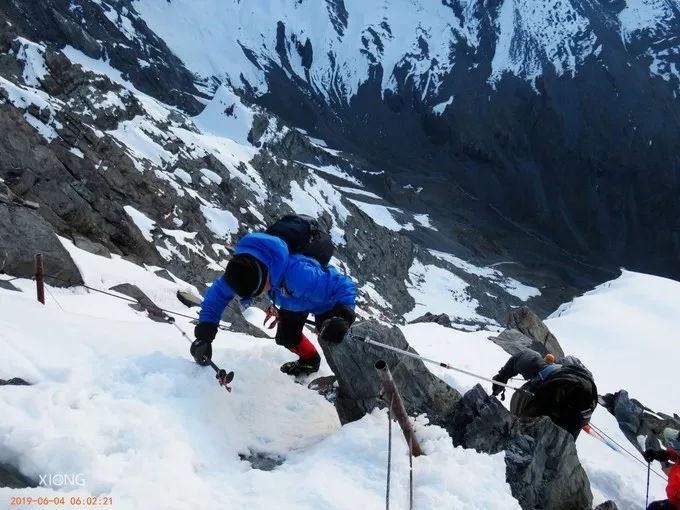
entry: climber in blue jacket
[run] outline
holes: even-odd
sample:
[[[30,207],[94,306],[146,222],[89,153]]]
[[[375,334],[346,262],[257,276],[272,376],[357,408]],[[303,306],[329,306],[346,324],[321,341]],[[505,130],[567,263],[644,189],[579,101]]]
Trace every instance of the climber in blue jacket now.
[[[354,312],[356,293],[356,286],[349,277],[341,273],[332,265],[323,265],[312,257],[290,252],[287,244],[281,238],[264,233],[252,233],[244,236],[236,245],[232,259],[228,262],[224,275],[216,280],[206,293],[195,329],[195,340],[189,350],[198,364],[207,365],[212,355],[211,345],[216,335],[222,313],[231,300],[238,297],[244,305],[257,296],[267,293],[273,304],[280,308],[276,342],[299,356],[298,360],[284,364],[281,368],[283,372],[293,375],[308,374],[319,370],[320,357],[315,347],[303,334],[303,328],[309,312],[314,314],[316,326],[320,338],[330,342],[341,342],[356,317]]]

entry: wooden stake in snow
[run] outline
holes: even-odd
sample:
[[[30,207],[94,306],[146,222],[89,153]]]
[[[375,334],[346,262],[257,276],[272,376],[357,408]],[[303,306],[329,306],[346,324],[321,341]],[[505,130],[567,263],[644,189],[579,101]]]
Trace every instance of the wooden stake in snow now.
[[[422,451],[412,427],[402,399],[392,377],[390,370],[385,361],[380,360],[375,363],[375,367],[378,372],[382,385],[383,400],[391,404],[391,409],[399,424],[403,432],[405,438],[411,449],[411,453],[415,458],[421,455]]]
[[[43,255],[39,253],[35,255],[35,273],[37,296],[37,300],[44,305],[45,303],[44,275]]]

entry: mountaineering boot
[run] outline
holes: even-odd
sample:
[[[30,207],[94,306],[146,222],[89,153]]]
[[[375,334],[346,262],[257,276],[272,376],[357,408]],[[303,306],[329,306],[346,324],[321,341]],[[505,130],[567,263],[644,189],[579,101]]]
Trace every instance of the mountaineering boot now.
[[[280,369],[283,373],[294,376],[311,374],[317,372],[319,369],[321,359],[318,353],[315,353],[313,357],[306,359],[299,358],[298,360],[286,363],[281,366]]]

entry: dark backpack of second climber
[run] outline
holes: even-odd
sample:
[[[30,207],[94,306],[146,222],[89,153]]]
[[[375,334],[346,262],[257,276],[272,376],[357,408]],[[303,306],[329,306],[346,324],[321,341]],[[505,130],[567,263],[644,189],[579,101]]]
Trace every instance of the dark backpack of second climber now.
[[[286,243],[291,254],[302,254],[315,259],[324,267],[328,265],[334,253],[335,247],[329,234],[324,230],[316,219],[310,216],[294,214],[282,217],[268,227],[264,233],[278,237]]]
[[[510,409],[515,416],[532,418],[547,415],[555,424],[568,431],[576,438],[583,427],[588,424],[597,403],[597,389],[592,374],[577,357],[567,356],[555,361],[547,361],[538,353],[529,349],[515,353],[494,378],[498,382],[506,383],[511,377],[521,374],[527,381],[522,387],[523,391],[515,392],[511,400]],[[494,394],[500,394],[503,388],[494,384]]]

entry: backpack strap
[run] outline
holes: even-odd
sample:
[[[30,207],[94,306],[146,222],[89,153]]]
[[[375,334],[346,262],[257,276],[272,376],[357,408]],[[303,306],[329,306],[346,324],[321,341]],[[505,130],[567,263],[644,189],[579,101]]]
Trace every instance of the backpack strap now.
[[[531,379],[531,382],[534,384],[542,382],[549,378],[551,375],[562,368],[562,365],[552,363],[548,365],[539,372],[538,375]]]

